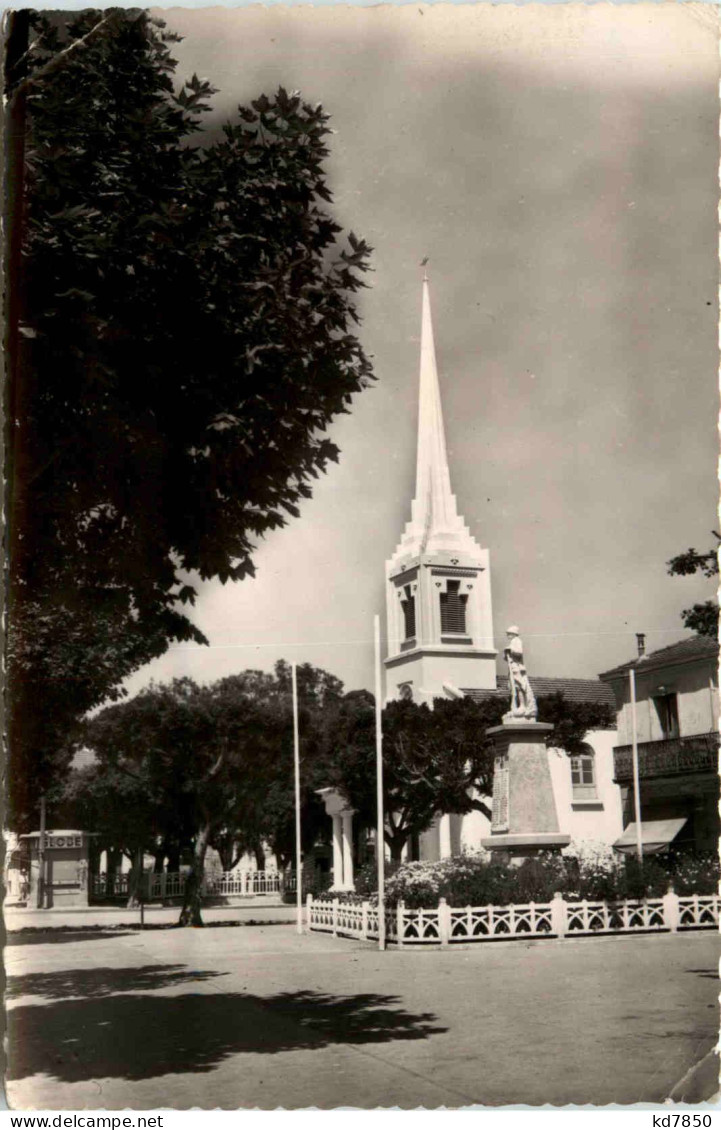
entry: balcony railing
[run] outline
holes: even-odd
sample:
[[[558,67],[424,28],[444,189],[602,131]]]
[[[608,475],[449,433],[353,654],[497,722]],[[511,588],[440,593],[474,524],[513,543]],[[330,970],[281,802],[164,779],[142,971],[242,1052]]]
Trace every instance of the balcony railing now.
[[[704,734],[678,737],[638,743],[639,777],[645,778],[717,771],[720,736],[717,731]],[[614,747],[614,779],[618,782],[630,781],[633,777],[631,744]]]

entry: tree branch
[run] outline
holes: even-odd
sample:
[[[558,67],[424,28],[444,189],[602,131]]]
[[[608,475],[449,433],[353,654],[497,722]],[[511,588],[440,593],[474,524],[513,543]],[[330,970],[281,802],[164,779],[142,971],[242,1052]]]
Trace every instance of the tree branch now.
[[[492,820],[492,811],[484,802],[477,800],[471,800],[471,807],[475,810],[481,812],[487,819]]]
[[[112,10],[81,38],[72,42],[44,65],[26,78],[16,87],[11,96],[13,99],[19,94],[23,93],[30,87],[56,70],[74,50],[86,46],[91,38],[105,25],[109,23],[113,14]]]

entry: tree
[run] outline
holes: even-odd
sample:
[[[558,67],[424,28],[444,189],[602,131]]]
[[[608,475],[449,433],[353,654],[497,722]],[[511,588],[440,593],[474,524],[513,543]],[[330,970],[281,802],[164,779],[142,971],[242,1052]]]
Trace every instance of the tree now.
[[[109,707],[87,726],[87,743],[108,768],[142,779],[152,793],[158,793],[168,819],[174,814],[179,822],[184,817],[188,837],[193,847],[193,862],[186,885],[181,924],[201,925],[200,898],[206,852],[214,833],[223,827],[232,813],[237,813],[243,797],[258,796],[273,743],[269,740],[282,720],[266,707],[259,692],[266,677],[259,672],[248,672],[205,688],[184,677],[164,686],[152,686],[129,701]]]
[[[487,798],[492,794],[494,747],[485,730],[500,723],[509,706],[505,698],[495,697],[476,702],[467,697],[459,700],[435,699],[432,711],[427,705],[401,701],[390,702],[383,711],[384,803],[386,817],[385,838],[393,860],[399,862],[406,840],[427,830],[440,813],[479,811],[491,819]],[[329,781],[341,790],[362,818],[375,823],[375,722],[373,697],[366,692],[353,692],[346,696],[333,722],[333,756],[328,756]],[[555,724],[549,743],[570,753],[579,752],[587,731],[615,724],[611,707],[572,703],[558,694],[539,698],[539,719]]]
[[[24,104],[25,153],[18,158],[25,186],[12,218],[23,269],[11,296],[8,493],[10,737],[13,817],[17,825],[28,819],[31,775],[35,792],[57,773],[56,754],[81,715],[119,692],[121,679],[177,640],[207,641],[183,611],[195,601],[196,579],[238,580],[252,573],[255,540],[294,517],[317,475],[339,456],[326,427],[372,379],[371,366],[352,330],[358,320],[351,296],[362,286],[370,249],[350,232],[346,246],[324,204],[331,200],[323,169],[329,125],[325,111],[280,88],[272,99],[262,95],[224,127],[222,139],[189,146],[214,91],[196,75],[174,91],[170,34],[144,11],[111,9],[51,18],[31,13],[28,51],[13,54],[6,77],[12,109]]]
[[[483,803],[473,794],[476,788],[487,795],[492,786],[493,760],[490,744],[485,739],[485,727],[499,721],[506,706],[500,698],[477,704],[470,700],[435,700],[433,711],[426,705],[403,701],[390,702],[383,711],[384,805],[386,816],[385,838],[393,860],[399,860],[407,839],[428,829],[440,811],[467,812]],[[333,755],[329,757],[329,781],[344,793],[362,820],[374,825],[376,817],[375,722],[373,699],[366,691],[348,695],[333,724]]]
[[[692,547],[685,552],[673,558],[667,563],[669,575],[692,575],[699,572],[709,579],[718,575],[718,545],[701,554]],[[696,603],[682,612],[682,619],[685,627],[702,635],[718,639],[719,606],[717,601],[708,600]],[[714,530],[712,535],[721,543],[721,536]]]
[[[235,862],[244,851],[253,851],[261,861],[265,845],[270,847],[282,870],[293,862],[295,854],[295,803],[292,716],[292,677],[290,665],[283,659],[275,664],[273,677],[266,677],[263,693],[267,707],[284,720],[275,732],[277,738],[263,778],[261,792],[251,797],[244,797],[236,812],[232,813],[224,830],[213,838],[213,846]],[[301,775],[301,844],[304,852],[310,851],[328,833],[325,809],[316,791],[328,784],[325,754],[324,734],[332,727],[336,710],[343,697],[343,683],[333,675],[308,663],[297,665]]]
[[[291,860],[294,850],[294,820],[293,737],[290,667],[280,660],[273,674],[250,670],[203,687],[186,678],[161,686],[153,685],[129,701],[110,706],[87,723],[83,740],[99,761],[90,779],[95,789],[109,791],[125,779],[136,783],[145,799],[143,812],[127,818],[131,830],[125,835],[122,815],[118,835],[136,851],[167,843],[173,828],[177,842],[192,846],[193,862],[186,884],[180,922],[184,925],[202,925],[201,890],[207,847],[222,849],[226,860],[267,841],[282,862]],[[315,789],[327,783],[319,761],[321,718],[342,695],[342,682],[307,663],[298,666],[299,714],[302,762],[302,822],[304,847],[312,847],[324,823],[323,810]],[[93,830],[113,827],[115,817],[93,808],[86,781],[82,799],[89,817],[95,816]]]

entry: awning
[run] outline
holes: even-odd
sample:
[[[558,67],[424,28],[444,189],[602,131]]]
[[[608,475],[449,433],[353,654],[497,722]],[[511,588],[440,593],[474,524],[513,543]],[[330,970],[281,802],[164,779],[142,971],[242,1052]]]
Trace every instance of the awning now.
[[[653,854],[661,851],[669,845],[687,821],[687,817],[680,817],[651,821],[643,821],[641,826],[642,832],[641,836],[644,853]],[[625,853],[630,853],[636,850],[637,844],[637,826],[635,822],[628,825],[621,836],[612,846]]]

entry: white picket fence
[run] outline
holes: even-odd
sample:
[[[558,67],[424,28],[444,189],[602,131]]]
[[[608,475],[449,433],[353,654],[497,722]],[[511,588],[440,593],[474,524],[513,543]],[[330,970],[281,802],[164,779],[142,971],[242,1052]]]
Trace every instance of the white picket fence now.
[[[259,895],[278,894],[296,889],[296,878],[294,873],[288,875],[274,871],[235,871],[205,875],[202,886],[202,895],[208,897],[225,897],[230,896],[251,897]],[[148,875],[147,898],[151,900],[181,897],[184,891],[188,873],[161,873]]]
[[[286,891],[294,892],[296,888],[296,873],[286,874],[274,871],[235,871],[218,873],[206,876],[203,881],[202,894],[207,897],[224,897],[228,896],[251,897],[270,894],[281,894]],[[144,896],[148,901],[169,900],[183,897],[188,872],[146,872],[144,876]],[[125,897],[129,892],[129,875],[119,873],[109,878],[103,874],[94,876],[92,888],[94,899]]]
[[[441,898],[436,908],[410,909],[401,904],[386,913],[386,939],[401,946],[433,943],[443,945],[501,940],[625,933],[656,932],[718,927],[721,898],[717,896],[679,896],[671,892],[660,898],[614,902],[596,901],[567,901],[559,893],[549,902],[518,905],[455,908]],[[379,909],[369,902],[346,902],[339,899],[314,899],[309,895],[306,901],[306,929],[369,940],[377,939],[379,931]]]

